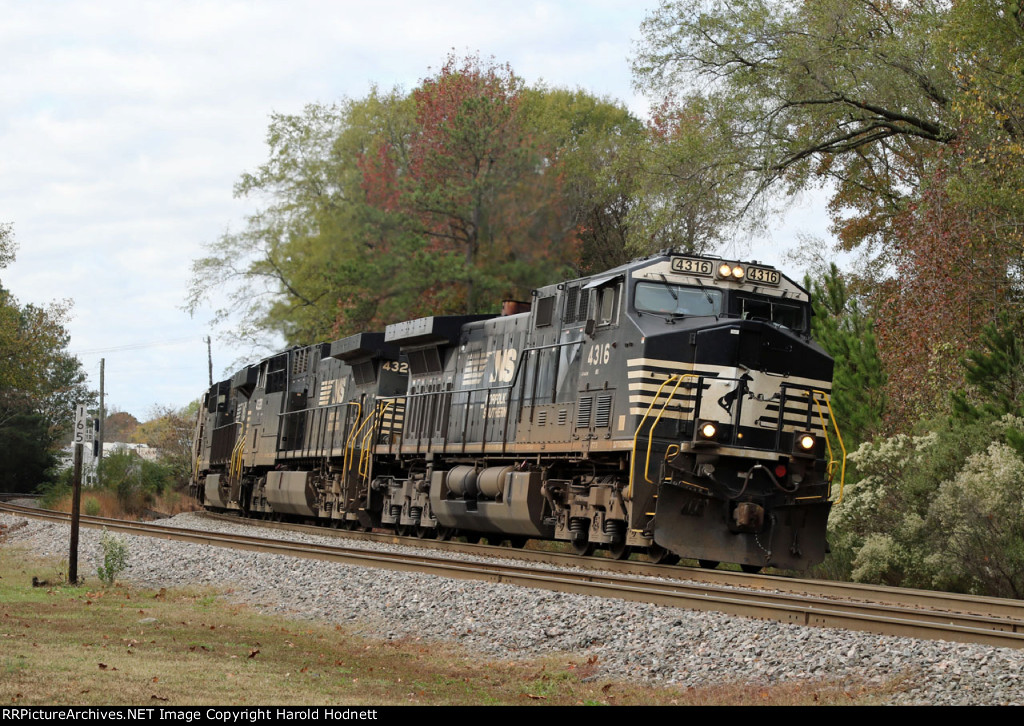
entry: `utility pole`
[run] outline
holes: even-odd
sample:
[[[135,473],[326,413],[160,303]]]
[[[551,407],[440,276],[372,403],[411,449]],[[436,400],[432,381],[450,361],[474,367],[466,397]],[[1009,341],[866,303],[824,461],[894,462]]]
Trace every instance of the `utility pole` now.
[[[212,359],[211,338],[207,335],[206,340],[208,351],[208,366],[209,386],[212,387],[213,381],[212,370],[213,372]]]
[[[99,421],[97,471],[97,486],[102,485],[100,464],[102,464],[105,426],[104,389],[105,379],[105,359],[101,357],[100,366]]]

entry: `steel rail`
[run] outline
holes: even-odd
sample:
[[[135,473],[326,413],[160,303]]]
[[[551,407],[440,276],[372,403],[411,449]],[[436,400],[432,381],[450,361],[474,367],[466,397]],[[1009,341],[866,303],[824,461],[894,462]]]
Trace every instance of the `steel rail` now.
[[[152,524],[83,516],[81,525],[120,532],[223,547],[401,571],[418,572],[453,578],[493,582],[700,610],[712,610],[733,615],[770,619],[800,625],[843,628],[898,636],[980,643],[998,647],[1024,648],[1024,624],[1022,620],[952,612],[944,612],[866,602],[828,599],[761,590],[747,590],[683,581],[642,578],[626,579],[614,574],[564,571],[516,564],[474,563],[444,559],[430,555],[382,553],[327,545],[314,545],[285,540],[197,531]],[[2,505],[1,510],[16,509],[18,514],[62,522],[70,518],[67,514]]]
[[[879,604],[982,615],[1024,621],[1024,601],[1002,598],[839,581],[819,580],[776,575],[744,573],[730,570],[655,564],[638,560],[618,560],[597,556],[583,557],[574,554],[537,550],[526,550],[495,546],[404,537],[387,532],[364,532],[330,529],[323,526],[240,518],[236,516],[204,512],[205,517],[263,528],[305,532],[329,537],[396,544],[463,553],[642,576],[689,580],[711,584],[751,589],[768,589],[796,595],[814,596],[829,599],[857,600]]]

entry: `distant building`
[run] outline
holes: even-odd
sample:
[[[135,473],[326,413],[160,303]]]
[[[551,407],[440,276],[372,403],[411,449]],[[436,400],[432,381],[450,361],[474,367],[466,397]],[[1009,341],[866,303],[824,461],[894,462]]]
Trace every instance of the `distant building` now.
[[[117,453],[130,452],[144,460],[154,462],[159,458],[159,450],[146,444],[120,442],[103,442],[103,453],[105,457]],[[93,448],[90,444],[83,447],[83,469],[82,482],[84,486],[91,486],[96,484],[96,468],[98,464],[98,457],[93,456]],[[61,470],[72,468],[74,460],[74,445],[69,445],[61,454]]]

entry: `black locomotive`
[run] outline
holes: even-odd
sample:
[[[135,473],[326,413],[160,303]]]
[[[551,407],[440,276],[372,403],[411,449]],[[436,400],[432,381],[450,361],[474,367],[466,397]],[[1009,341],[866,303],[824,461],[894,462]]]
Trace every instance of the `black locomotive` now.
[[[823,560],[831,480],[843,458],[829,444],[832,361],[810,338],[809,293],[772,267],[666,252],[599,274],[537,289],[532,301],[502,315],[438,316],[408,321],[329,343],[292,348],[245,368],[208,390],[196,429],[193,491],[207,507],[266,517],[312,519],[335,526],[394,529],[401,534],[524,542],[530,538],[566,540],[582,555],[602,546],[619,558],[642,549],[658,562],[685,556],[709,566],[724,560],[752,569],[768,566],[801,569]]]

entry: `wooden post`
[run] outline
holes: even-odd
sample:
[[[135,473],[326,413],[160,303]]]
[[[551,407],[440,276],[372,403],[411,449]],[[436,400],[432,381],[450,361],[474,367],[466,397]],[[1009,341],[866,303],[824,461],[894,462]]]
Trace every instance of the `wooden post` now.
[[[78,551],[79,529],[83,448],[83,444],[76,442],[74,449],[73,490],[70,542],[68,581],[74,585],[78,585]]]

